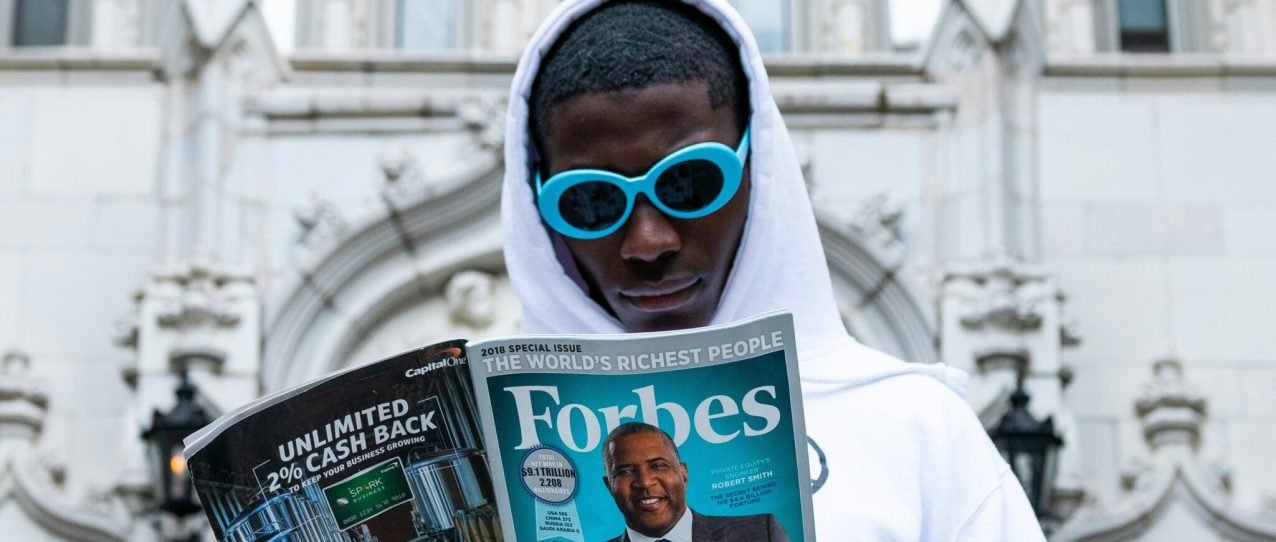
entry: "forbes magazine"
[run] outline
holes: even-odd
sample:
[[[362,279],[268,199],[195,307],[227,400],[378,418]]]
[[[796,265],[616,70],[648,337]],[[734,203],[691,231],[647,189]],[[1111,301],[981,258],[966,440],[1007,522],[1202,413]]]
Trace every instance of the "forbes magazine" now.
[[[700,539],[741,540],[813,540],[810,482],[791,314],[777,313],[707,330],[641,335],[574,337],[528,337],[493,340],[469,345],[475,390],[485,423],[484,430],[504,532],[510,540],[594,542],[626,539],[629,531],[655,537],[680,528]]]
[[[225,416],[187,440],[187,463],[197,491],[218,541],[286,540],[291,541],[407,541],[502,540],[462,341],[429,346],[382,361],[348,370],[255,402]]]

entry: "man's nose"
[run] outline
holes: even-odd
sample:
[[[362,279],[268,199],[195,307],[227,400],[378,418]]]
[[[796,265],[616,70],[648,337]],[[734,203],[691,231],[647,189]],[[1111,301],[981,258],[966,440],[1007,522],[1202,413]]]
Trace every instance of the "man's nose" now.
[[[652,472],[648,469],[639,469],[635,471],[631,484],[631,487],[640,488],[646,488],[651,486],[654,482],[655,477],[654,477]]]
[[[681,237],[672,222],[672,218],[665,215],[647,200],[645,196],[639,195],[624,233],[625,237],[621,247],[621,256],[627,260],[654,262],[667,255],[678,252],[681,248]]]

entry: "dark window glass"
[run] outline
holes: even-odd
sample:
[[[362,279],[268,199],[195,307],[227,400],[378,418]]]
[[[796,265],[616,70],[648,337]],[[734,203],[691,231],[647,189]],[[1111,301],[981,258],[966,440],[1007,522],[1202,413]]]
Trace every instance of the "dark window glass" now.
[[[53,46],[66,44],[68,8],[68,0],[17,0],[14,13],[13,46]]]
[[[1121,50],[1129,52],[1170,52],[1170,47],[1165,0],[1118,0],[1118,15]]]

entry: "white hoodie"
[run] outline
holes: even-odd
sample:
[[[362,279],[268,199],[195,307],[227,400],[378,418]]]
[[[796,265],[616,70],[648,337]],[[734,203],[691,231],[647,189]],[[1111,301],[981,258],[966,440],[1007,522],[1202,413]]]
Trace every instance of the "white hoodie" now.
[[[684,0],[718,21],[739,47],[742,64],[750,83],[751,123],[751,198],[744,234],[713,323],[726,323],[780,307],[792,311],[795,321],[807,432],[811,439],[811,471],[818,488],[814,495],[816,533],[820,540],[1043,540],[1042,534],[1018,481],[993,446],[970,408],[950,387],[961,388],[965,375],[941,365],[908,364],[859,344],[847,334],[840,320],[814,216],[789,135],[774,100],[756,42],[742,19],[726,0]],[[575,264],[541,224],[529,182],[529,95],[543,56],[571,23],[606,0],[562,1],[533,37],[519,63],[511,89],[505,139],[505,173],[501,208],[506,262],[511,281],[523,305],[523,327],[527,333],[624,333],[621,323],[590,298],[564,268]]]

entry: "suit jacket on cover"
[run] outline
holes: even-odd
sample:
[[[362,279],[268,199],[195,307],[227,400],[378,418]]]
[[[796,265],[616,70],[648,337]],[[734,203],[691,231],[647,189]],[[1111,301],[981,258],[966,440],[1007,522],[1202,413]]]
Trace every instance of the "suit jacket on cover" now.
[[[773,514],[762,514],[742,516],[706,516],[691,510],[693,517],[692,538],[693,542],[789,542],[787,534]],[[627,531],[608,542],[629,542]]]

